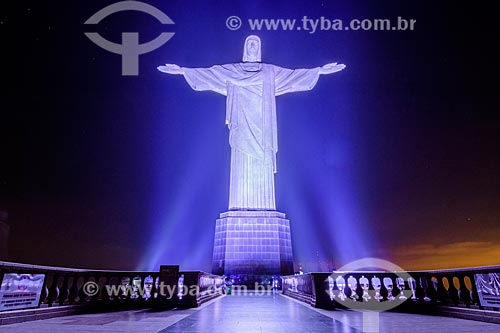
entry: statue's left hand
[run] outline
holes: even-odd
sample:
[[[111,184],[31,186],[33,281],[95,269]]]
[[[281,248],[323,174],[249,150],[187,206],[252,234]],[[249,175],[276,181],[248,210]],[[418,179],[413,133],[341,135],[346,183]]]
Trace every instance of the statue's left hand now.
[[[175,64],[166,64],[163,66],[158,66],[157,69],[162,72],[164,73],[171,74],[184,74],[184,72],[183,68]]]
[[[346,67],[344,64],[330,63],[320,67],[319,73],[322,74],[330,74],[341,71],[342,70]]]

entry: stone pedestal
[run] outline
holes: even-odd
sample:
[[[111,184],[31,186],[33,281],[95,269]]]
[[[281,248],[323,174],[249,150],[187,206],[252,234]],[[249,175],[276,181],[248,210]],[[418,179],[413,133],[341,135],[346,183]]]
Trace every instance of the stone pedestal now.
[[[275,211],[229,211],[221,214],[216,223],[212,272],[219,275],[247,277],[251,280],[257,281],[259,276],[293,275],[293,261],[290,228],[290,222],[285,218],[285,214]]]

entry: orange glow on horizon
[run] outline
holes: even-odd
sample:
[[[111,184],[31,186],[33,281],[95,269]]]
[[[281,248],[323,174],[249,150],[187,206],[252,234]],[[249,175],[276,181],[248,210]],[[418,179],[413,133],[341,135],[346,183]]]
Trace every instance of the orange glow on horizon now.
[[[470,241],[466,242],[458,242],[440,245],[426,244],[411,245],[393,249],[390,260],[406,270],[428,270],[469,267],[500,265],[500,244],[492,242],[483,242],[479,241],[475,242]]]

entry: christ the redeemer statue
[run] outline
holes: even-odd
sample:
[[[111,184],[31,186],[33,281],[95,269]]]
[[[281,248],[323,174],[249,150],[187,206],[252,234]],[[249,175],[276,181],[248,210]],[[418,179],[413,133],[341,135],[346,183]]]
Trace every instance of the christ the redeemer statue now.
[[[229,129],[229,139],[231,154],[229,210],[276,210],[275,201],[274,176],[276,172],[276,154],[278,150],[276,108],[275,97],[290,92],[311,90],[316,84],[320,74],[330,74],[340,71],[346,67],[342,64],[333,63],[310,69],[288,69],[261,62],[261,42],[258,36],[253,35],[246,37],[242,62],[213,66],[209,68],[187,68],[172,64],[157,67],[162,72],[170,74],[182,74],[192,89],[197,91],[212,90],[227,97],[226,110],[226,123]]]

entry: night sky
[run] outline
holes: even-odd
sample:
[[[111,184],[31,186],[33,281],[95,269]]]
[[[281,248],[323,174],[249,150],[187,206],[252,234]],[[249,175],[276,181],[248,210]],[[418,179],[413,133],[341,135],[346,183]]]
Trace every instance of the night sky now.
[[[225,98],[217,93],[192,91],[182,76],[169,76],[156,71],[158,64],[174,63],[187,67],[201,67],[241,61],[244,38],[251,33],[262,37],[262,61],[289,68],[313,68],[333,61],[348,65],[341,73],[322,76],[313,91],[282,95],[277,100],[279,146],[276,185],[277,208],[291,220],[295,263],[306,271],[332,269],[355,259],[374,257],[389,259],[407,270],[500,264],[500,127],[498,83],[499,35],[497,12],[483,1],[470,2],[467,6],[455,1],[326,1],[198,1],[146,1],[168,15],[176,24],[163,26],[154,18],[139,12],[114,13],[96,26],[83,25],[90,16],[113,1],[21,2],[16,9],[1,3],[0,26],[2,45],[2,76],[0,127],[0,209],[8,211],[10,228],[9,261],[60,266],[112,269],[157,269],[160,264],[180,264],[182,269],[210,270],[215,219],[228,208],[230,151],[225,116]],[[418,20],[413,31],[252,31],[245,21],[252,18],[301,18],[306,15],[310,18],[353,19],[400,17]],[[93,44],[83,33],[93,31],[114,42],[121,42],[121,32],[139,31],[141,44],[155,38],[161,32],[176,32],[172,39],[155,51],[139,56],[140,76],[121,76],[121,58]],[[227,16],[241,16],[245,25],[235,32],[225,28]]]

